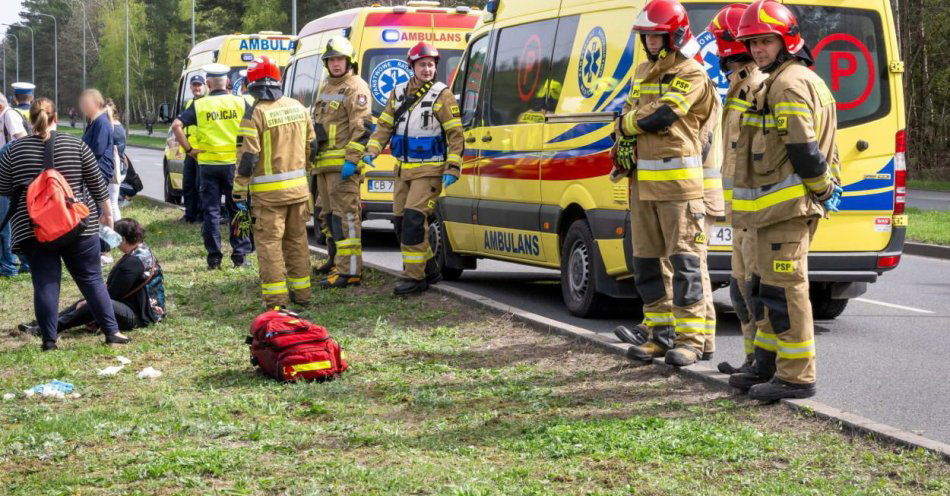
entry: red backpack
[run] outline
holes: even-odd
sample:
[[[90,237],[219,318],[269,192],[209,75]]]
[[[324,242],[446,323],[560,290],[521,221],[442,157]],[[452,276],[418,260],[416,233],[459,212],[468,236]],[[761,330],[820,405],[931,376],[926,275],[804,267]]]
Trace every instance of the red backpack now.
[[[69,244],[85,231],[90,210],[88,206],[77,200],[69,184],[60,172],[56,170],[53,161],[53,154],[57,133],[52,131],[50,137],[46,142],[44,148],[44,168],[37,177],[32,180],[26,189],[25,206],[32,224],[35,237],[41,246],[52,248]]]
[[[263,373],[282,381],[313,380],[323,381],[333,379],[348,368],[344,352],[324,327],[316,325],[287,310],[270,310],[255,318],[251,325],[250,334],[246,341],[250,345],[251,363],[260,368]]]

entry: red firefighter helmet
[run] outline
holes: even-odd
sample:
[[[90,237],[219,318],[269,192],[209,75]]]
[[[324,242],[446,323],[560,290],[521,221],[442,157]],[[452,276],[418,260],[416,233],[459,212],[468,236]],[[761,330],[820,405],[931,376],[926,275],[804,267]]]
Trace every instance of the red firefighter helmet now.
[[[413,66],[415,62],[423,58],[430,57],[435,59],[437,65],[440,59],[440,54],[434,45],[426,42],[420,42],[409,50],[407,59],[411,67]]]
[[[633,30],[643,34],[669,34],[670,44],[669,50],[681,50],[692,38],[689,22],[685,8],[676,0],[652,0],[646,4],[634,23]]]
[[[248,65],[247,76],[248,86],[262,84],[268,84],[279,85],[281,78],[281,73],[279,68],[270,57],[264,55],[258,57]]]
[[[749,6],[743,14],[740,21],[737,36],[739,40],[745,42],[752,38],[767,35],[777,35],[782,39],[788,52],[794,54],[800,51],[805,44],[801,35],[801,31],[797,20],[793,13],[785,6],[772,0],[759,0]]]
[[[731,4],[720,10],[712,20],[706,29],[715,37],[717,45],[717,55],[721,58],[748,53],[744,43],[739,41],[737,35],[740,22],[742,15],[748,8],[748,4]]]

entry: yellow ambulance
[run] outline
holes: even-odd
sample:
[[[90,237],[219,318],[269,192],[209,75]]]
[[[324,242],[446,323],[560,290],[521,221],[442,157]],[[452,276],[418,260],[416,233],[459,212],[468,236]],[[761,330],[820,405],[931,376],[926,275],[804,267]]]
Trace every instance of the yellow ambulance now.
[[[461,179],[444,193],[432,235],[445,278],[458,278],[465,269],[475,268],[478,257],[559,269],[564,303],[574,315],[593,316],[613,298],[636,298],[632,277],[627,184],[609,181],[612,124],[628,93],[635,66],[646,59],[638,37],[630,28],[645,0],[489,0],[485,22],[474,31],[452,87],[461,105],[467,145]],[[867,284],[899,263],[905,234],[905,121],[900,58],[893,15],[888,0],[814,0],[785,2],[794,10],[816,58],[816,68],[836,97],[839,123],[838,144],[842,160],[844,196],[840,211],[821,221],[809,260],[815,314],[819,318],[833,318],[843,311],[848,300],[865,292]],[[701,48],[698,56],[724,96],[727,82],[719,67],[713,38],[705,29],[713,15],[727,2],[683,1]],[[730,268],[731,227],[720,223],[711,234],[710,272],[714,282],[725,285]]]
[[[268,55],[281,67],[286,66],[296,46],[296,36],[283,34],[275,31],[262,31],[255,34],[236,34],[219,36],[200,42],[193,47],[185,61],[177,88],[176,98],[173,104],[163,103],[159,108],[159,119],[170,122],[184,110],[186,103],[192,99],[189,80],[194,75],[204,75],[202,67],[211,63],[220,63],[231,67],[229,78],[231,91],[236,94],[242,94],[241,90],[242,78],[241,73],[256,56]],[[165,202],[180,203],[182,195],[183,167],[185,154],[169,128],[163,162]]]
[[[321,57],[330,36],[345,35],[351,42],[357,54],[358,73],[369,85],[372,95],[372,109],[374,120],[381,113],[394,86],[409,80],[411,71],[406,59],[409,48],[421,41],[432,43],[440,52],[441,58],[437,80],[444,82],[449,81],[466,46],[466,38],[478,21],[482,11],[464,6],[441,8],[438,1],[409,1],[404,5],[383,7],[376,3],[370,7],[349,9],[314,20],[305,25],[299,34],[299,45],[288,68],[284,81],[284,92],[310,108],[326,75]],[[386,149],[374,163],[375,168],[368,171],[361,187],[364,219],[387,219],[392,217],[393,169],[396,163]]]

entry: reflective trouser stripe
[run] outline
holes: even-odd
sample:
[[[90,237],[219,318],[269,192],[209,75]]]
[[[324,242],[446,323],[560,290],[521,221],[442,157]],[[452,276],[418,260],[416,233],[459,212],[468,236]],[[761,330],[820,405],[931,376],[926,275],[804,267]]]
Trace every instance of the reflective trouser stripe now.
[[[754,351],[755,344],[755,340],[752,338],[744,338],[744,350],[746,354],[752,354]]]
[[[704,318],[683,318],[681,319],[676,319],[675,324],[675,331],[678,333],[709,334],[715,332],[708,329],[706,319]]]
[[[422,264],[426,263],[429,259],[433,257],[433,253],[430,248],[429,250],[423,252],[417,251],[413,251],[403,250],[402,255],[403,263],[410,264]]]
[[[810,358],[815,356],[815,344],[813,339],[802,342],[788,342],[777,338],[777,353],[778,357],[788,359],[797,359]]]
[[[263,192],[290,189],[303,186],[305,188],[308,184],[306,177],[299,177],[299,178],[260,184],[250,184],[250,192]]]
[[[288,290],[286,281],[279,281],[281,282],[269,283],[262,283],[261,286],[263,295],[268,295],[287,294]]]
[[[716,329],[717,325],[717,321],[714,319],[707,319],[706,322],[706,329],[708,334],[715,334]]]
[[[673,313],[660,313],[644,312],[644,325],[649,327],[666,326],[674,326],[675,320]]]
[[[311,287],[311,280],[309,276],[297,278],[289,277],[288,282],[291,289],[297,290],[302,289],[306,289]]]
[[[339,255],[345,256],[354,255],[362,255],[361,242],[361,238],[348,238],[342,240],[336,241],[337,253]]]
[[[754,339],[755,346],[764,350],[772,352],[777,352],[777,336],[773,333],[768,333],[761,330],[758,330]]]

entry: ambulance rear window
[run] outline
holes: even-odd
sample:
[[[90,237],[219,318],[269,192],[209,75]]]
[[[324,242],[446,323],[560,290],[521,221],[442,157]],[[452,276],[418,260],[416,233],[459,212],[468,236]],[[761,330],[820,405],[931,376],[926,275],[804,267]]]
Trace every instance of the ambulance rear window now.
[[[880,118],[890,111],[888,69],[883,30],[880,15],[872,10],[848,8],[790,5],[801,25],[804,38],[812,50],[816,60],[814,68],[827,84],[836,98],[839,127],[849,127]],[[704,30],[717,11],[728,4],[686,3],[692,29],[701,46],[705,46]],[[719,75],[718,63],[714,53],[710,54],[707,50],[700,50],[707,70],[714,79]]]

